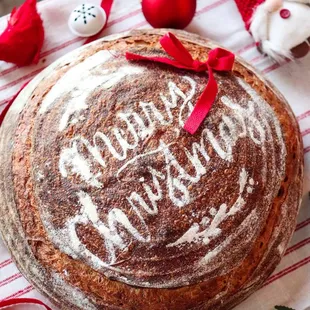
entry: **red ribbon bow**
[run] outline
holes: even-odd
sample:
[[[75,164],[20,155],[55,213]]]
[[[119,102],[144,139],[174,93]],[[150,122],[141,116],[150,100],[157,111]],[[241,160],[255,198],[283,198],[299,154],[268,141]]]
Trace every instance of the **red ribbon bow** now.
[[[209,53],[207,61],[203,62],[196,60],[194,60],[190,54],[182,44],[172,33],[168,33],[161,38],[160,43],[164,49],[173,59],[165,57],[154,57],[144,56],[128,52],[126,54],[126,60],[145,60],[158,62],[170,65],[177,68],[190,70],[197,72],[208,71],[209,76],[209,80],[203,92],[199,98],[191,114],[185,123],[184,129],[190,133],[194,134],[207,115],[214,102],[218,92],[218,86],[213,74],[213,70],[220,71],[231,71],[233,66],[235,57],[233,53],[220,48],[213,49]]]

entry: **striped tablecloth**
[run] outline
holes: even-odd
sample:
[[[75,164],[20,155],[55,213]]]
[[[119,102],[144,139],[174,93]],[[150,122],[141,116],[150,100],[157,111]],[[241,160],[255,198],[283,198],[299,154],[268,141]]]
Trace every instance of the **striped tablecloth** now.
[[[291,62],[281,66],[262,56],[257,51],[253,40],[246,30],[233,0],[199,0],[195,18],[187,28],[187,30],[212,39],[239,54],[264,73],[283,93],[292,107],[298,119],[304,142],[305,170],[305,178],[304,195],[302,205],[293,239],[280,264],[262,288],[235,309],[239,310],[266,310],[273,309],[275,305],[282,304],[300,310],[310,309],[310,200],[309,196],[310,186],[310,66],[310,56],[295,63]],[[67,22],[69,14],[73,8],[84,0],[46,0],[38,4],[38,9],[42,16],[46,33],[46,38],[41,55],[40,62],[36,65],[20,68],[14,65],[0,62],[0,111],[4,108],[8,100],[18,91],[22,84],[33,77],[56,59],[82,45],[85,39],[75,37],[68,31]],[[12,261],[10,256],[0,239],[0,300],[15,297],[34,297],[45,300],[22,276]],[[115,0],[107,27],[102,35],[106,35],[133,29],[150,27],[145,20],[141,11],[139,0]],[[5,28],[8,16],[0,18],[0,32]],[[99,4],[100,0],[88,0]]]

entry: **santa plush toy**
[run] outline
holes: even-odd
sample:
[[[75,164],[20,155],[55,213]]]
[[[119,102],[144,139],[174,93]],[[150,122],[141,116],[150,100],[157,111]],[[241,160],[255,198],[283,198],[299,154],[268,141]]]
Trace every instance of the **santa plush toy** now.
[[[300,58],[306,56],[310,50],[310,0],[235,0],[247,28],[253,36],[260,51],[270,56],[279,62],[288,59]]]

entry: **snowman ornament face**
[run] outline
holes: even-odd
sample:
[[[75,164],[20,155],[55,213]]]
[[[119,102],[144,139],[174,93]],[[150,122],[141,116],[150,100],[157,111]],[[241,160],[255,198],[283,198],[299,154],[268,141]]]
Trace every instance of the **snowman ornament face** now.
[[[310,50],[310,0],[301,0],[297,1],[285,0],[267,0],[257,7],[251,20],[250,30],[261,52],[267,54],[279,62],[281,62],[286,59],[300,58],[306,56]]]
[[[89,37],[94,35],[101,31],[105,24],[107,19],[105,11],[99,6],[91,4],[84,3],[75,8],[72,12],[69,18],[68,25],[72,33],[78,36],[83,37]]]

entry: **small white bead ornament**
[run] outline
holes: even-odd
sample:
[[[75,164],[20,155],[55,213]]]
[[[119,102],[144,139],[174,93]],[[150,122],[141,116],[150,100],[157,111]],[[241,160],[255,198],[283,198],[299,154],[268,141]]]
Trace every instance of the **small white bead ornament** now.
[[[104,10],[99,6],[87,3],[80,5],[73,10],[69,18],[68,25],[72,33],[78,36],[83,37],[89,37],[94,35],[98,33],[102,29],[106,22],[106,14]]]

